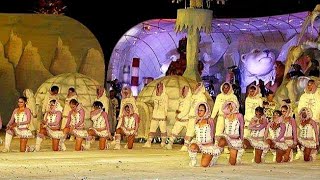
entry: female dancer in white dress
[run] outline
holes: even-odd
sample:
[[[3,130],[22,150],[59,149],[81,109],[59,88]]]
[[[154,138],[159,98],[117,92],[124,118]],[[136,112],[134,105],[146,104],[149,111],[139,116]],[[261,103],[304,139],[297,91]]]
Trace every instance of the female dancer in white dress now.
[[[305,107],[301,109],[299,113],[300,121],[298,132],[298,144],[304,156],[304,161],[315,161],[317,156],[317,152],[319,149],[319,134],[318,127],[316,123],[312,118],[312,113],[310,109]]]
[[[198,152],[202,153],[201,164],[202,167],[208,167],[214,165],[218,157],[219,154],[220,156],[221,151],[218,147],[214,146],[214,134],[215,132],[214,121],[210,116],[211,114],[210,109],[207,103],[203,102],[202,102],[195,108],[197,112],[196,113],[195,132],[196,135],[189,147],[189,156],[191,160],[189,164],[191,166],[196,166],[197,162],[197,158],[196,157]]]
[[[293,150],[291,149],[295,149],[297,145],[297,127],[295,119],[292,116],[292,111],[290,106],[289,105],[285,105],[281,106],[281,111],[283,115],[283,122],[285,123],[286,129],[284,137],[285,138],[285,142],[289,148],[286,150],[285,159],[284,161],[287,161],[287,157],[289,154],[289,160],[290,162],[293,161]]]
[[[139,122],[139,118],[138,116],[134,111],[133,105],[129,103],[128,103],[123,106],[124,110],[121,112],[124,114],[120,114],[120,117],[119,122],[117,126],[115,137],[115,144],[116,142],[114,149],[118,150],[119,148],[120,150],[120,144],[121,136],[126,136],[127,138],[127,143],[125,146],[125,148],[132,149],[134,143],[135,137],[137,134]]]
[[[86,149],[90,149],[90,145],[92,140],[94,140],[97,135],[99,138],[99,149],[102,150],[107,149],[106,143],[107,145],[107,139],[112,137],[110,131],[110,127],[107,114],[104,110],[103,112],[103,104],[99,101],[95,101],[93,104],[93,109],[90,114],[90,117],[93,123],[92,127],[88,129],[88,136],[86,139],[86,145],[83,147]]]
[[[284,154],[285,155],[288,148],[288,146],[285,142],[285,138],[284,138],[286,127],[284,123],[283,124],[283,119],[281,111],[277,110],[275,110],[273,114],[273,118],[271,122],[268,125],[265,132],[265,140],[268,145],[269,143],[270,149],[277,151],[276,152],[276,162],[279,163],[286,161],[286,163],[289,159],[289,155],[286,155],[288,156],[284,158]]]
[[[40,125],[40,130],[37,136],[36,140],[35,151],[40,151],[41,143],[45,137],[46,136],[48,135],[52,140],[52,150],[54,151],[58,151],[59,149],[59,140],[64,137],[64,133],[60,130],[60,126],[62,117],[62,108],[60,104],[57,100],[54,99],[50,101],[50,107],[45,114],[44,118]]]
[[[67,150],[66,149],[64,142],[67,135],[68,134],[74,135],[76,138],[75,150],[78,151],[82,150],[82,143],[83,139],[88,137],[88,132],[83,128],[85,127],[84,120],[85,116],[85,112],[81,104],[79,104],[77,100],[73,99],[71,99],[69,104],[71,108],[71,111],[69,112],[68,119],[66,125],[66,126],[63,130],[65,137],[60,140],[59,145],[61,150],[63,151]]]
[[[27,143],[29,138],[33,138],[33,135],[29,128],[29,127],[31,120],[31,113],[30,109],[26,107],[27,99],[27,98],[23,96],[18,98],[18,108],[16,108],[13,112],[10,120],[7,125],[6,131],[4,148],[1,152],[6,152],[10,151],[10,147],[12,139],[14,135],[18,136],[20,139],[20,152],[32,151],[28,146],[27,148]]]
[[[195,124],[197,114],[196,109],[197,111],[197,105],[200,103],[207,103],[207,99],[205,94],[206,90],[202,82],[198,82],[195,88],[193,95],[192,93],[188,117],[189,120],[188,121],[187,128],[184,140],[184,146],[179,150],[182,151],[188,151],[188,147],[195,134],[194,124]]]
[[[241,163],[241,159],[244,152],[243,146],[244,128],[244,121],[243,116],[242,114],[238,112],[238,108],[236,103],[232,101],[228,101],[223,105],[224,121],[224,129],[222,134],[218,136],[216,136],[216,140],[218,145],[221,149],[221,152],[225,146],[228,146],[230,151],[229,162],[231,165],[235,165]]]
[[[264,110],[262,107],[259,107],[255,108],[255,118],[254,116],[248,126],[248,128],[251,132],[249,137],[245,137],[243,143],[245,148],[253,147],[254,149],[254,158],[252,162],[259,163],[264,162],[265,157],[269,149],[269,145],[264,141],[264,135],[266,128],[268,124],[268,120],[264,114]]]

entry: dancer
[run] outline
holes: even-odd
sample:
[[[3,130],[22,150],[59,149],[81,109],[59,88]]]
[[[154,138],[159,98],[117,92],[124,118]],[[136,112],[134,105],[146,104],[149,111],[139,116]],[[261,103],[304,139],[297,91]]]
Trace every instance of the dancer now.
[[[223,104],[224,106],[225,102],[230,101],[234,102],[237,106],[238,108],[239,103],[237,97],[234,95],[232,87],[230,83],[226,82],[222,84],[220,88],[221,92],[221,93],[217,95],[214,106],[212,112],[211,118],[217,118],[216,123],[216,129],[215,136],[218,136],[222,134],[224,129],[224,121]],[[216,117],[217,116],[219,117]]]
[[[302,108],[306,107],[310,109],[311,110],[313,115],[312,119],[317,122],[319,129],[320,117],[320,106],[318,105],[317,104],[317,100],[318,102],[320,98],[320,94],[318,90],[318,86],[315,80],[311,79],[312,80],[309,80],[306,87],[305,88],[304,92],[301,96],[299,100],[298,107],[298,112],[300,112]]]
[[[305,107],[301,109],[299,113],[300,121],[298,132],[298,144],[300,148],[303,153],[304,159],[304,161],[315,161],[317,156],[317,153],[319,149],[319,133],[318,128],[316,123],[312,118],[312,112],[309,108]]]
[[[64,128],[67,121],[67,118],[71,109],[69,103],[71,99],[79,100],[78,99],[78,98],[75,88],[71,87],[68,89],[68,93],[66,97],[64,106],[62,116],[63,114],[62,124],[61,122],[61,126],[62,130]]]
[[[50,90],[45,96],[42,102],[40,103],[35,102],[37,103],[35,104],[40,104],[38,105],[42,106],[42,115],[44,115],[45,114],[47,109],[49,109],[50,103],[51,100],[54,99],[58,101],[59,101],[59,87],[55,85],[53,85],[50,89]]]
[[[114,90],[110,90],[109,92],[111,105],[112,119],[113,120],[111,124],[110,130],[111,132],[115,132],[115,128],[117,127],[118,121],[117,121],[120,110],[119,108],[119,104],[120,106],[118,98],[116,96],[116,92]]]
[[[115,144],[116,142],[114,149],[119,150],[120,148],[121,135],[122,136],[126,136],[127,138],[127,143],[125,146],[125,148],[132,149],[135,138],[135,137],[137,134],[139,122],[139,118],[138,116],[134,111],[132,104],[129,103],[124,105],[124,110],[121,112],[124,114],[120,114],[120,117],[118,125],[116,130],[115,139]]]
[[[14,135],[18,136],[20,139],[20,152],[24,152],[33,151],[27,144],[29,138],[33,138],[32,132],[31,132],[29,128],[28,128],[31,121],[31,110],[26,107],[27,99],[26,97],[22,96],[18,98],[18,108],[16,108],[13,112],[10,120],[7,125],[6,131],[4,148],[1,152],[9,152],[12,139]]]
[[[189,120],[188,115],[190,110],[191,100],[191,96],[192,96],[190,88],[188,86],[184,86],[181,91],[181,95],[179,99],[179,106],[177,110],[176,111],[176,120],[171,132],[171,136],[167,145],[166,146],[167,149],[172,149],[172,146],[175,140],[183,128],[187,128],[188,122]]]
[[[27,99],[27,102],[26,107],[30,109],[31,113],[31,120],[29,129],[30,129],[33,134],[35,134],[40,128],[40,121],[38,121],[37,116],[37,112],[36,103],[33,91],[30,89],[25,89],[23,92],[23,97],[24,95]]]
[[[59,145],[60,149],[60,150],[65,151],[66,149],[64,142],[68,134],[74,135],[76,138],[75,150],[78,151],[82,150],[82,146],[81,146],[83,139],[88,137],[88,134],[86,130],[84,130],[84,125],[85,112],[82,106],[77,100],[73,99],[69,102],[71,109],[70,113],[69,111],[68,119],[66,125],[66,126],[63,130],[64,134],[64,138],[60,139]]]
[[[95,100],[96,101],[100,101],[103,105],[103,110],[108,113],[109,111],[109,98],[107,96],[105,88],[102,86],[98,86],[96,90],[96,94],[97,96]]]
[[[195,127],[196,115],[198,115],[194,112],[196,112],[197,105],[202,102],[205,103],[207,102],[207,99],[205,95],[206,90],[202,82],[199,82],[196,86],[193,95],[191,96],[191,100],[189,113],[188,115],[189,121],[188,121],[186,134],[184,140],[184,147],[183,145],[180,151],[187,151],[191,141],[195,134]]]
[[[220,147],[221,151],[223,151],[224,147],[228,145],[230,153],[229,159],[229,163],[232,165],[240,164],[241,162],[242,156],[244,152],[243,146],[244,128],[244,123],[243,116],[242,114],[238,112],[238,108],[236,103],[232,101],[228,101],[223,105],[224,121],[224,127],[222,135],[216,136],[216,140],[218,147]]]
[[[293,113],[290,106],[288,105],[282,105],[281,108],[281,112],[283,115],[283,121],[286,127],[285,133],[284,136],[286,145],[287,143],[288,148],[286,154],[290,153],[289,154],[289,161],[292,162],[293,160],[293,149],[295,149],[297,145],[297,127],[295,119],[292,117],[292,113]]]
[[[315,80],[311,79],[310,79],[307,84],[307,85],[304,90],[304,92],[301,96],[298,103],[297,113],[299,113],[300,112],[302,108],[309,108],[312,113],[313,116],[311,118],[316,122],[318,130],[319,132],[320,116],[320,107],[318,104],[317,106],[317,101],[319,101],[320,97],[319,91],[316,89],[318,89],[318,85]],[[295,159],[301,159],[299,158],[303,155],[303,151],[301,149],[300,151],[300,146],[297,146],[297,153],[295,157]],[[302,120],[298,119],[296,120],[300,121]]]
[[[191,160],[189,164],[191,167],[196,166],[197,162],[197,158],[196,157],[198,152],[202,153],[201,164],[202,167],[208,167],[214,165],[218,157],[218,156],[221,152],[219,148],[215,146],[214,145],[214,133],[215,129],[214,125],[214,121],[210,116],[210,109],[207,103],[201,103],[197,106],[196,111],[196,115],[197,114],[196,118],[195,127],[195,134],[196,134],[195,138],[191,143],[189,149],[189,156]]]
[[[274,93],[270,90],[266,92],[266,97],[263,102],[264,113],[266,116],[268,120],[268,123],[272,121],[273,115],[273,113],[276,109],[276,105],[277,107],[276,101],[274,99]]]
[[[255,109],[255,117],[253,117],[248,127],[248,129],[252,131],[251,132],[249,137],[245,137],[243,143],[245,148],[253,147],[254,149],[254,157],[252,161],[252,162],[259,163],[264,162],[265,158],[266,155],[269,149],[269,145],[264,142],[264,135],[266,128],[268,124],[268,121],[265,115],[264,116],[264,111],[262,107],[258,107],[256,108]]]
[[[277,110],[275,110],[273,114],[273,118],[271,122],[268,125],[265,132],[265,140],[267,144],[269,144],[271,150],[275,150],[276,152],[276,162],[279,163],[284,162],[288,162],[290,157],[289,158],[290,154],[287,151],[288,147],[286,143],[285,142],[285,138],[284,138],[286,127],[284,123],[283,124],[283,119],[281,111]]]
[[[71,109],[69,103],[71,99],[75,99],[78,100],[78,98],[77,94],[75,90],[75,88],[71,87],[68,90],[68,92],[67,96],[65,100],[64,106],[62,114],[63,116],[61,125],[61,129],[64,129],[66,124],[69,113]],[[74,141],[75,137],[72,135],[71,134],[69,140],[72,141]]]
[[[161,147],[165,147],[165,142],[167,138],[167,132],[166,127],[167,129],[166,123],[167,125],[168,101],[168,95],[166,94],[165,85],[161,82],[159,82],[156,86],[156,95],[153,100],[154,104],[151,123],[150,122],[150,127],[149,136],[146,143],[145,143],[143,147],[151,147],[151,143],[156,133],[156,129],[160,128],[161,136]]]
[[[36,139],[35,151],[40,151],[41,143],[45,138],[48,135],[52,140],[52,150],[54,151],[58,151],[59,149],[59,140],[64,137],[63,131],[60,130],[60,125],[62,117],[62,108],[60,104],[57,100],[54,99],[50,101],[50,107],[45,114],[44,118],[40,125],[40,129]]]
[[[118,119],[119,117],[120,119],[120,114],[123,114],[122,110],[123,111],[124,109],[124,105],[129,103],[132,104],[134,113],[137,113],[135,114],[139,115],[138,109],[136,105],[136,100],[132,94],[132,92],[130,88],[131,87],[126,86],[122,88],[121,93],[122,98],[120,104],[120,110]]]
[[[262,107],[263,103],[262,96],[260,92],[260,88],[259,87],[255,85],[251,85],[248,89],[248,95],[245,100],[245,113],[244,118],[245,122],[244,137],[249,137],[250,135],[250,131],[248,128],[249,125],[252,119],[255,115],[255,109],[258,107]]]
[[[108,149],[107,145],[106,147],[107,141],[107,139],[112,137],[110,131],[110,127],[107,114],[104,110],[103,112],[103,104],[99,101],[95,101],[93,104],[93,109],[90,113],[90,119],[92,120],[93,124],[91,128],[89,128],[88,132],[88,136],[86,139],[86,143],[83,147],[87,150],[90,149],[92,139],[94,141],[96,136],[100,137],[99,138],[99,149],[101,150]]]

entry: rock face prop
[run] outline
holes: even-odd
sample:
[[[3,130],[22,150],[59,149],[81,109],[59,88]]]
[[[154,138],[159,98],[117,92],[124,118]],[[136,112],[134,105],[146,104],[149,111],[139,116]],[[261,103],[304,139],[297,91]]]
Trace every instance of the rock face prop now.
[[[80,65],[79,73],[86,75],[96,80],[101,84],[104,84],[105,70],[104,58],[103,58],[102,54],[97,50],[92,48],[90,49],[89,49],[86,56],[82,62],[81,67]]]
[[[19,94],[16,90],[15,83],[15,78],[13,65],[7,61],[9,60],[4,57],[4,49],[2,44],[0,41],[0,82],[2,89],[1,87],[0,96],[0,113],[2,117],[3,123],[5,124],[9,121],[10,117],[10,112],[12,112],[16,104]]]
[[[52,75],[44,66],[42,62],[37,48],[33,47],[31,42],[29,41],[25,47],[23,53],[21,57],[21,59],[16,67],[16,79],[17,89],[20,93],[21,92],[25,89],[31,89],[35,92],[39,86],[46,80],[51,77],[52,77]]]
[[[101,55],[95,52],[87,55],[90,58],[103,58],[102,50],[99,42],[91,31],[81,23],[76,20],[66,16],[60,16],[45,14],[16,14],[0,13],[0,40],[3,44],[0,49],[0,82],[1,86],[0,95],[0,111],[5,126],[9,119],[14,108],[17,104],[17,99],[25,89],[31,89],[34,93],[44,81],[50,78],[55,74],[73,72],[77,72],[83,60],[89,49],[93,49],[99,51]],[[100,72],[99,81],[104,82],[104,73]],[[101,68],[105,64],[98,64],[95,68]],[[52,63],[51,72],[48,72]]]
[[[56,49],[54,57],[51,63],[50,70],[50,72],[54,75],[71,72],[77,72],[77,65],[75,61],[75,59],[69,50],[69,47],[64,45],[60,37],[59,36]]]
[[[78,100],[83,106],[85,110],[86,116],[86,124],[87,126],[91,125],[91,121],[89,120],[90,116],[90,112],[92,107],[92,105],[96,97],[96,87],[101,85],[95,80],[85,75],[78,73],[65,73],[63,74],[58,75],[46,80],[38,89],[35,94],[36,102],[38,109],[41,108],[43,99],[53,85],[57,85],[59,88],[59,101],[64,108],[65,104],[64,103],[67,96],[68,90],[70,87],[74,87],[78,95]]]
[[[5,45],[5,57],[9,59],[9,63],[10,62],[16,67],[19,61],[22,54],[23,43],[22,42],[21,38],[20,38],[15,34],[11,31],[9,39]]]
[[[169,100],[168,114],[167,121],[167,126],[168,134],[171,134],[171,130],[175,122],[175,112],[179,105],[178,101],[180,92],[183,86],[189,86],[193,93],[197,83],[196,81],[182,76],[172,75],[174,76],[168,76],[160,78],[149,83],[139,94],[137,100],[137,105],[141,119],[138,132],[138,137],[143,138],[149,137],[148,136],[153,107],[153,98],[155,97],[156,89],[156,84],[161,82],[165,85]],[[213,101],[209,94],[206,91],[206,95],[209,104],[212,110],[213,105]],[[185,132],[182,132],[183,136]]]
[[[319,82],[319,77],[309,76],[302,76],[295,78],[286,78],[286,74],[290,71],[291,65],[294,64],[299,63],[299,60],[307,50],[308,51],[310,52],[310,49],[302,49],[303,45],[298,45],[300,46],[292,46],[289,51],[287,57],[284,74],[283,81],[281,85],[277,90],[275,94],[275,100],[279,106],[282,104],[284,99],[290,99],[291,101],[291,106],[295,113],[298,113],[296,108],[301,95],[303,94],[308,81],[313,78],[318,84]],[[314,50],[312,55],[315,56],[315,59],[320,59],[319,55],[315,55],[320,51],[316,50]]]

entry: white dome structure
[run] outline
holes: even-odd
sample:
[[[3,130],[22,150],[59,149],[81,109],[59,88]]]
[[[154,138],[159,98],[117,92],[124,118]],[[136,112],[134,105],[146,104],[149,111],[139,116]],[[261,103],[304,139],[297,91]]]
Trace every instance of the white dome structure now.
[[[91,78],[85,75],[78,73],[65,73],[53,77],[47,80],[40,86],[35,94],[36,102],[42,102],[45,96],[53,85],[55,85],[59,87],[59,91],[60,103],[62,103],[63,108],[64,106],[64,102],[68,92],[68,89],[71,87],[75,88],[76,91],[78,96],[78,100],[83,106],[85,110],[86,115],[85,117],[87,121],[90,117],[90,113],[91,109],[93,103],[96,98],[96,87],[101,85],[98,82]],[[86,126],[87,124],[91,122],[86,122]]]
[[[300,12],[296,13],[263,17],[241,18],[233,18],[229,19],[223,18],[215,18],[212,22],[212,31],[210,34],[200,33],[199,53],[199,59],[207,65],[209,70],[208,74],[212,75],[215,64],[219,61],[229,61],[229,57],[239,62],[241,54],[250,52],[253,48],[266,49],[273,49],[277,51],[278,60],[285,61],[287,49],[291,46],[302,42],[302,38],[299,33],[317,38],[319,31],[319,21],[315,22],[314,27],[309,26],[304,29],[303,25],[308,16],[309,12]],[[128,30],[120,39],[114,48],[110,60],[107,73],[107,81],[117,79],[123,83],[124,76],[123,69],[126,67],[131,66],[133,58],[140,58],[139,77],[139,86],[142,90],[144,76],[156,79],[165,75],[162,70],[172,61],[176,60],[179,55],[177,51],[179,40],[186,36],[186,33],[176,33],[174,30],[176,19],[153,19],[142,22]]]

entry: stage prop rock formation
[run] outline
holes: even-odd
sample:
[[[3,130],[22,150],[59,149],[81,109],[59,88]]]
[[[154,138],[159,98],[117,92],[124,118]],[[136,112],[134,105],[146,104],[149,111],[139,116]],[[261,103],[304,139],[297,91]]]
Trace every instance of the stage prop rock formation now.
[[[105,65],[102,50],[98,41],[95,37],[84,25],[69,17],[60,15],[26,14],[0,14],[0,40],[1,44],[0,53],[0,83],[3,90],[0,91],[0,112],[5,125],[9,120],[18,98],[26,88],[36,92],[40,85],[50,78],[54,78],[54,75],[58,75],[66,73],[76,73],[81,71],[82,75],[90,78],[90,82],[94,81],[95,84],[104,85],[105,74],[104,69]],[[84,102],[88,106],[92,106],[87,103],[92,103],[89,98]],[[76,87],[81,86],[80,82]]]

